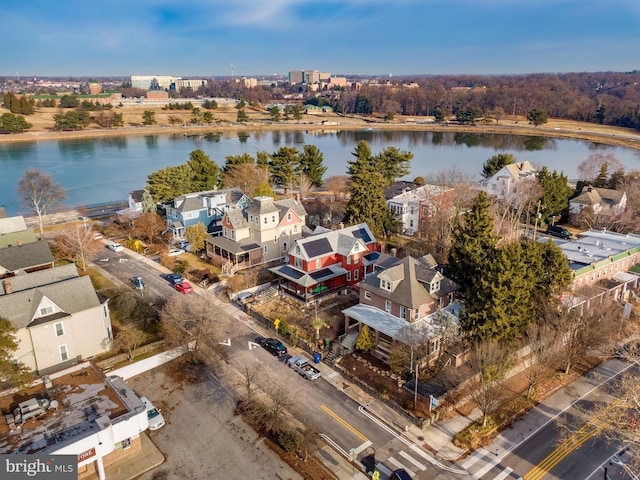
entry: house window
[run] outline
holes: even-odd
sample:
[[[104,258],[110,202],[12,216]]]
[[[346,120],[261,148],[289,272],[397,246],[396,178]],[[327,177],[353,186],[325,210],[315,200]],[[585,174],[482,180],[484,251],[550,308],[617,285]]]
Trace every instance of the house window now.
[[[359,278],[359,270],[357,269],[355,270],[354,271],[354,281],[357,281]]]
[[[258,225],[259,225],[259,218],[257,215],[255,218],[255,224]]]
[[[354,263],[354,264],[358,264],[359,262],[359,257],[360,259],[359,255],[354,255],[353,259]]]
[[[405,306],[401,306],[400,309],[400,316],[402,319],[406,319],[406,308]]]
[[[265,215],[264,220],[264,221],[265,226],[268,222],[268,219]]]
[[[354,250],[357,251],[359,250],[359,243],[356,243],[354,246]]]
[[[296,246],[296,250],[295,248],[297,254],[300,254],[300,247],[298,246]]]
[[[287,218],[287,220],[291,221],[292,220],[292,216],[291,213],[288,213]]]
[[[294,232],[297,232],[298,228],[298,225],[296,224],[294,224]]]
[[[351,257],[349,254],[346,259],[347,260],[347,264],[350,265],[351,263]]]
[[[275,223],[276,222],[276,218],[274,214],[272,217],[272,223]]]
[[[68,360],[68,355],[67,346],[65,345],[60,345],[59,348],[59,352],[61,361],[65,361]]]
[[[322,266],[322,264],[321,259],[316,259],[316,269],[320,269]]]
[[[60,336],[64,335],[64,330],[62,322],[59,322],[54,325],[56,336]]]
[[[391,300],[386,300],[385,303],[385,310],[387,313],[391,313],[392,308],[392,304]]]
[[[253,223],[254,219],[253,215],[251,215],[250,218],[250,223]]]
[[[287,242],[283,242],[283,252],[286,252],[287,250]]]
[[[372,292],[366,291],[364,293],[364,298],[367,300],[371,300],[371,293]]]
[[[267,254],[268,252],[268,246],[266,245],[264,245],[264,254]]]
[[[294,263],[296,268],[302,268],[302,260],[299,258],[295,258],[295,259]]]
[[[347,282],[350,282],[351,280],[351,273],[352,272],[348,271],[347,270],[346,277]]]
[[[414,318],[415,320],[419,319],[420,313],[420,312],[419,308],[416,308],[414,312]]]
[[[436,352],[440,350],[440,338],[436,338],[431,341],[431,352]]]
[[[49,306],[41,308],[40,309],[40,316],[46,316],[52,314],[54,310],[53,307],[54,306]]]

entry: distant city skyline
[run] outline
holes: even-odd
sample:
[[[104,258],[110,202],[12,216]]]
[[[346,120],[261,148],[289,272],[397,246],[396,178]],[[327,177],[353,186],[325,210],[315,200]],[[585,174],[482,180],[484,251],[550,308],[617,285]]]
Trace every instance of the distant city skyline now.
[[[292,70],[321,70],[335,75],[488,74],[558,73],[588,71],[631,71],[640,65],[640,3],[636,0],[438,0],[192,0],[187,4],[162,0],[98,1],[90,3],[70,0],[61,3],[39,0],[4,0],[2,28],[6,44],[0,52],[0,76],[126,76],[131,75],[230,76],[232,63],[234,76],[283,75]]]

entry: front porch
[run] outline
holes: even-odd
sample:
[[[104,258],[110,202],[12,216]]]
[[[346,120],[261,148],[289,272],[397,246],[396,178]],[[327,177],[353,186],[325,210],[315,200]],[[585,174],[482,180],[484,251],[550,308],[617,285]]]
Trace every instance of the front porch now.
[[[297,269],[287,264],[268,269],[278,277],[278,283],[280,290],[297,300],[302,302],[307,306],[316,302],[320,302],[326,297],[332,297],[341,290],[347,287],[346,276],[347,271],[340,265],[334,265],[309,273]]]
[[[207,257],[210,258],[212,264],[221,268],[222,273],[231,275],[240,270],[252,267],[264,263],[262,252],[262,247],[249,239],[242,240],[238,242],[234,242],[224,237],[213,237],[206,240],[206,248]]]

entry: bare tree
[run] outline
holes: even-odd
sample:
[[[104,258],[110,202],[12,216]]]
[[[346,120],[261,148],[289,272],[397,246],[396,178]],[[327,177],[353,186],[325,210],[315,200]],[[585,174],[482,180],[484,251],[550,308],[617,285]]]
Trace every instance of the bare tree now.
[[[252,406],[254,401],[254,394],[258,387],[257,382],[263,376],[262,368],[262,364],[254,360],[251,356],[245,355],[239,368],[241,376],[240,384],[245,392],[245,402],[247,406]]]
[[[339,176],[332,176],[327,178],[324,182],[324,186],[327,191],[331,193],[335,199],[344,199],[347,192],[348,191],[349,177],[345,175],[341,175]]]
[[[262,184],[268,183],[269,179],[268,169],[259,166],[251,163],[240,163],[227,167],[222,182],[224,188],[239,187],[247,196],[252,196],[257,187]]]
[[[132,361],[134,357],[133,354],[134,350],[145,342],[146,338],[146,334],[137,328],[133,327],[129,327],[120,331],[115,337],[113,343],[113,348],[118,351],[121,351],[127,354],[128,360]]]
[[[577,172],[580,180],[589,181],[589,182],[593,181],[597,178],[601,171],[602,166],[606,164],[609,172],[624,170],[624,166],[620,160],[612,153],[605,154],[600,152],[589,155],[587,159],[580,163],[577,168]]]
[[[306,198],[317,189],[315,187],[307,175],[302,172],[299,176],[299,180],[298,187],[301,200],[302,199]]]
[[[151,246],[166,228],[166,223],[161,216],[153,212],[149,212],[143,214],[134,220],[134,235],[137,235],[147,240]]]
[[[285,412],[289,411],[295,404],[293,393],[290,383],[291,375],[280,375],[278,376],[269,376],[263,377],[266,381],[262,384],[262,388],[267,397],[267,401],[262,405],[264,416],[265,426],[270,430],[275,431],[279,431],[282,425]]]
[[[527,398],[533,399],[539,381],[544,373],[548,370],[552,362],[556,358],[557,348],[556,335],[552,328],[546,324],[535,322],[531,322],[528,326],[525,332],[525,341],[529,348],[529,356],[527,374],[528,385],[527,392]]]
[[[219,340],[220,336],[218,316],[220,311],[211,303],[194,295],[189,298],[177,294],[164,305],[160,316],[165,334],[165,341],[172,346],[184,345],[188,341],[192,346],[190,351],[193,359],[197,359],[200,349],[203,345],[212,346]]]
[[[469,382],[471,400],[482,413],[482,426],[485,427],[490,416],[499,406],[503,397],[503,388],[501,383],[504,378],[507,362],[507,352],[501,345],[494,341],[484,340],[473,345],[468,363],[472,376]]]
[[[53,180],[52,176],[37,169],[31,169],[26,171],[24,175],[19,181],[18,192],[24,205],[34,212],[38,218],[40,240],[44,239],[43,217],[47,215],[50,210],[60,205],[63,200],[66,199],[66,193],[64,188]]]
[[[58,230],[54,240],[53,248],[57,258],[67,258],[73,260],[76,265],[84,271],[86,271],[86,265],[88,260],[96,255],[104,247],[102,243],[94,239],[92,229],[86,229],[82,224],[74,224]]]

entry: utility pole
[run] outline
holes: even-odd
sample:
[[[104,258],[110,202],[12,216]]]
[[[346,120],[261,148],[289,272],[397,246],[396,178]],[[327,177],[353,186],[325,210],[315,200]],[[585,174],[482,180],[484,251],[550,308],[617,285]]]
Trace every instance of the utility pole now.
[[[537,231],[538,221],[540,217],[540,213],[541,201],[538,201],[537,208],[536,217],[535,221],[534,226],[533,240],[536,240]]]

